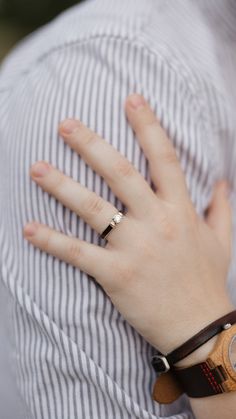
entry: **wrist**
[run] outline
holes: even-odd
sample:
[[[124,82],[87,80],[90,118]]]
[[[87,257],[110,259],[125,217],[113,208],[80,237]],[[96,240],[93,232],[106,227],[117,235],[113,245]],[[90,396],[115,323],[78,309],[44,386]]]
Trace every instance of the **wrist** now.
[[[180,322],[176,321],[176,325],[175,329],[171,331],[171,334],[165,334],[165,339],[164,336],[160,345],[154,345],[157,349],[165,355],[170,353],[188,340],[201,330],[217,319],[236,309],[229,299],[221,301],[221,304],[216,304],[211,312],[204,312],[200,309],[198,314],[186,316],[185,321],[184,319]],[[200,362],[204,360],[208,354],[212,350],[217,339],[217,336],[213,336],[209,341],[202,345],[193,352],[183,359],[183,362],[194,363]],[[204,357],[201,360],[200,357]]]
[[[209,340],[187,356],[180,361],[174,364],[174,367],[181,367],[185,368],[198,363],[205,361],[212,350],[213,349],[218,338],[218,334]]]

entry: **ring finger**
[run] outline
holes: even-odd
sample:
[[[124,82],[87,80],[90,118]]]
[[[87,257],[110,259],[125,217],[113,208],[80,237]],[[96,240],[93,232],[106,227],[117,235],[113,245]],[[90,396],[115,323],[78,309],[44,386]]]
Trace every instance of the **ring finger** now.
[[[64,174],[46,162],[38,162],[31,167],[30,174],[33,180],[44,190],[55,197],[57,199],[64,205],[80,216],[94,229],[100,234],[101,234],[111,221],[112,217],[117,213],[117,209],[110,203],[105,200],[94,192],[89,190],[68,176]],[[110,241],[111,239],[110,233],[108,237]]]

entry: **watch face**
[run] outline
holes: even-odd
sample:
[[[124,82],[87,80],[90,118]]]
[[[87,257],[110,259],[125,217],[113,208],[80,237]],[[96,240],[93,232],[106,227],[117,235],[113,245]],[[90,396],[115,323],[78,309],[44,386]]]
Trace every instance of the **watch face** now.
[[[235,372],[236,370],[236,334],[232,339],[230,343],[229,350],[229,357],[232,367],[234,370]]]

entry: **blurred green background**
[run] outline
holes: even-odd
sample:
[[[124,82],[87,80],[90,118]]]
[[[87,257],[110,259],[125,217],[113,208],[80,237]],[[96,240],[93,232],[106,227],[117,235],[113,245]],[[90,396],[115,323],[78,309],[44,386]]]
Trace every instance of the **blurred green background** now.
[[[20,39],[39,27],[51,20],[54,17],[64,10],[75,4],[79,3],[82,1],[68,0],[0,0],[0,62],[7,53]]]

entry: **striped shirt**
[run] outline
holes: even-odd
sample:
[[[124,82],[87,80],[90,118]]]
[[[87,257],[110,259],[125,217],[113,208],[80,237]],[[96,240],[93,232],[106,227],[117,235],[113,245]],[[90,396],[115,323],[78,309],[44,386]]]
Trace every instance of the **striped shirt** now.
[[[83,272],[34,247],[23,238],[22,229],[28,221],[37,220],[63,233],[100,245],[100,237],[82,219],[36,185],[29,177],[29,166],[39,160],[46,160],[75,180],[98,194],[121,210],[126,209],[102,179],[70,148],[58,137],[57,128],[59,122],[68,117],[77,118],[100,135],[130,160],[151,185],[147,162],[126,119],[123,107],[125,99],[132,92],[142,93],[149,102],[174,144],[186,177],[190,195],[200,217],[210,202],[215,181],[225,176],[231,183],[235,221],[234,226],[233,257],[227,284],[232,301],[236,305],[236,144],[235,139],[236,61],[233,52],[236,39],[236,6],[233,0],[199,0],[89,0],[70,9],[20,43],[4,62],[0,75],[0,264],[1,285],[5,290],[4,302],[7,331],[6,343],[18,390],[25,406],[24,419],[99,419],[158,418],[185,419],[194,417],[187,396],[183,395],[171,405],[161,405],[153,401],[151,395],[156,376],[149,361],[155,350],[126,322],[94,279]]]

